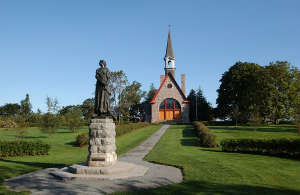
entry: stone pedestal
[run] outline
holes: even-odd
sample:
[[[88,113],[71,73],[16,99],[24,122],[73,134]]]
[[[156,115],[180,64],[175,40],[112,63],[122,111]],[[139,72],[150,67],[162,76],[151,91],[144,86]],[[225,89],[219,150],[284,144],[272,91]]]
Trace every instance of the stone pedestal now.
[[[87,165],[91,167],[103,167],[110,166],[116,163],[117,159],[115,140],[115,125],[112,119],[108,118],[105,118],[101,119],[91,119],[91,123],[89,127],[89,145],[88,149],[89,153],[87,161]]]
[[[97,179],[104,180],[123,179],[142,176],[147,172],[148,168],[143,166],[131,163],[117,161],[116,147],[115,142],[115,125],[112,119],[108,118],[102,119],[92,119],[89,128],[89,142],[87,163],[82,163],[50,172],[53,175],[59,178],[64,180],[83,179]]]

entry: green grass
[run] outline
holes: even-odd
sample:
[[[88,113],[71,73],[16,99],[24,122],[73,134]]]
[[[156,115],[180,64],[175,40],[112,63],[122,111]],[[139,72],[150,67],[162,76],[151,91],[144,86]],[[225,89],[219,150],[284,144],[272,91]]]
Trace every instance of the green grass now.
[[[152,151],[147,155],[146,160],[159,163],[177,166],[183,168],[184,180],[182,183],[162,187],[155,189],[127,192],[115,193],[118,194],[214,194],[284,194],[300,194],[300,161],[298,160],[259,155],[232,153],[224,153],[218,148],[211,149],[199,147],[195,133],[191,126],[177,125],[170,127]],[[218,142],[227,138],[281,138],[285,137],[294,138],[300,138],[296,130],[293,126],[272,126],[268,127],[259,127],[255,133],[252,127],[209,127],[217,136]]]
[[[54,167],[61,167],[74,164],[80,162],[85,162],[88,154],[87,147],[80,148],[74,146],[76,136],[80,133],[83,133],[88,131],[87,127],[79,129],[78,133],[73,133],[67,129],[59,129],[56,134],[54,134],[49,138],[47,134],[42,134],[38,128],[29,128],[28,133],[24,139],[27,140],[40,140],[51,145],[51,149],[49,155],[39,156],[12,157],[8,158],[0,159],[0,194],[15,194],[14,192],[8,191],[4,185],[2,184],[5,179],[37,170],[45,168]],[[162,125],[153,125],[137,130],[133,131],[116,139],[117,150],[118,155],[124,153],[138,145],[150,136],[159,129]],[[15,131],[8,129],[0,129],[0,140],[15,140]],[[22,194],[28,194],[23,192]]]

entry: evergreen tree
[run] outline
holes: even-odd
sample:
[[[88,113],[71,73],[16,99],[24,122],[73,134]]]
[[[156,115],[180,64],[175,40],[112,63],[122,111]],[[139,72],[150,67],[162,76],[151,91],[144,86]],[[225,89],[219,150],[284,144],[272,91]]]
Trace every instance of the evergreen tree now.
[[[192,89],[189,94],[187,98],[190,102],[190,108],[189,106],[190,112],[190,120],[195,121],[209,121],[213,119],[213,109],[211,105],[206,99],[203,94],[202,90],[200,88],[196,91]]]
[[[25,99],[20,102],[20,114],[22,115],[27,116],[32,113],[32,106],[30,102],[29,94],[26,94],[26,95]]]

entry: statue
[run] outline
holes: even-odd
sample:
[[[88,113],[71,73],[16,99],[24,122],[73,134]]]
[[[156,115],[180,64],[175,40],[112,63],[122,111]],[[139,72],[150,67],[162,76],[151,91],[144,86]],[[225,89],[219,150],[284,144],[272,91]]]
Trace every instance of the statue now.
[[[95,105],[94,109],[95,117],[105,117],[111,115],[110,112],[109,108],[110,106],[109,102],[110,94],[110,89],[109,85],[110,73],[107,67],[106,68],[106,63],[104,60],[100,60],[99,64],[100,66],[101,67],[96,70],[96,76],[95,76],[97,80],[96,86],[95,97]]]

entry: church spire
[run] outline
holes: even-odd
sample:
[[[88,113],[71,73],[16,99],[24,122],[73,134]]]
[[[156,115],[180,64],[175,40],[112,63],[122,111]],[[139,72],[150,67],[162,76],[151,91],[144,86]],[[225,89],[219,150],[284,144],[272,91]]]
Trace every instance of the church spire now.
[[[174,58],[173,50],[172,45],[170,31],[169,29],[168,36],[168,40],[167,45],[165,59],[166,57],[170,57]]]
[[[165,63],[165,73],[166,75],[169,71],[174,77],[175,75],[175,56],[174,56],[172,44],[171,39],[170,29],[170,25],[169,24],[168,40],[167,45],[165,59],[164,57]]]

